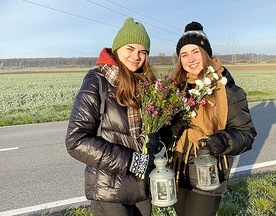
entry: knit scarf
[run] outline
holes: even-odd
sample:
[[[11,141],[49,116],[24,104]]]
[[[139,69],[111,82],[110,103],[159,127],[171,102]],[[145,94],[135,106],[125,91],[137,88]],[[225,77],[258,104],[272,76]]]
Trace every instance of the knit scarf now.
[[[213,94],[212,101],[216,103],[216,106],[212,108],[206,109],[206,106],[210,106],[207,104],[204,106],[197,106],[195,109],[197,116],[191,119],[190,124],[193,126],[186,130],[185,130],[176,145],[175,150],[176,151],[181,153],[185,153],[185,158],[184,162],[187,164],[189,154],[192,148],[193,148],[195,155],[196,155],[199,140],[210,135],[214,133],[218,130],[223,130],[226,126],[227,117],[228,113],[228,107],[225,86],[219,82],[218,82],[215,90]],[[213,59],[214,68],[215,68],[220,78],[222,77],[221,72],[222,74],[223,69],[219,60],[217,59]],[[188,72],[187,77],[189,83],[193,84],[197,78],[197,77],[189,73]],[[213,125],[210,117],[216,118],[215,121],[219,124]]]
[[[128,106],[127,109],[127,115],[129,128],[131,139],[132,137],[133,148],[137,151],[141,151],[142,149],[142,145],[140,140],[141,138],[141,123],[142,125],[141,118],[141,113],[140,109],[138,109]],[[117,88],[119,84],[119,80],[118,75],[119,71],[118,70],[118,66],[111,65],[105,64],[101,64],[100,66],[99,64],[99,69],[104,75],[107,80],[113,87]]]

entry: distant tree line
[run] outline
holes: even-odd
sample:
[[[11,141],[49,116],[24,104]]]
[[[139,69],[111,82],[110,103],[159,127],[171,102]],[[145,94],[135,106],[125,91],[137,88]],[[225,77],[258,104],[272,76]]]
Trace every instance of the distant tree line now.
[[[244,54],[236,54],[235,56],[233,55],[218,55],[218,56],[222,61],[227,62],[234,62],[232,61],[241,62],[267,62],[274,61],[274,63],[276,59],[276,55],[257,54],[254,53],[248,53]]]
[[[59,57],[61,58],[25,58],[5,59],[0,59],[0,66],[3,67],[15,67],[19,68],[30,67],[65,67],[84,66],[84,67],[88,66],[92,66],[96,65],[96,62],[97,58],[86,57],[70,58],[63,58]]]
[[[67,58],[63,58],[24,58],[4,59],[0,59],[0,67],[28,68],[29,67],[88,67],[95,66],[98,57],[85,57]],[[223,63],[230,63],[234,61],[239,62],[276,62],[276,55],[270,55],[260,54],[249,53],[245,54],[236,54],[233,61],[233,55],[216,55],[221,59]],[[154,65],[173,65],[177,63],[177,57],[175,53],[171,56],[167,56],[163,53],[161,53],[157,56],[150,56],[150,62]]]

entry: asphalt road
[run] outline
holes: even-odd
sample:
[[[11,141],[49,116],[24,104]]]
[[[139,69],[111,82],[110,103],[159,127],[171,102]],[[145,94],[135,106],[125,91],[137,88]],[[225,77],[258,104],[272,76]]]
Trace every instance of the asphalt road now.
[[[46,203],[57,202],[74,198],[79,198],[84,196],[84,176],[83,176],[85,165],[69,156],[65,148],[64,142],[67,126],[67,120],[62,122],[44,123],[18,126],[0,127],[0,215],[8,215],[7,211],[15,210],[33,206],[42,205]],[[250,173],[268,170],[276,170],[276,156],[275,151],[276,129],[276,101],[269,101],[271,102],[249,103],[253,120],[258,133],[253,149],[235,158],[233,171],[232,177],[244,173]],[[90,204],[87,200],[81,204]]]

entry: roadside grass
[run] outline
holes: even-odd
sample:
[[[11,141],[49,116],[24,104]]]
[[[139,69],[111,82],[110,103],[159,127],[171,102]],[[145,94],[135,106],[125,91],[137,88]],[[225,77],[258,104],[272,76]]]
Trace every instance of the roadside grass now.
[[[276,173],[270,172],[249,177],[245,177],[237,179],[230,179],[229,182],[228,191],[223,196],[216,216],[272,216],[276,215]],[[61,216],[93,216],[90,210],[90,206],[84,206],[77,208],[71,208],[64,210],[61,212],[57,212],[50,214],[44,214],[42,215]]]
[[[0,74],[0,126],[5,126],[26,124],[46,122],[68,120],[70,114],[75,96],[80,87],[85,73],[50,73],[18,74]]]
[[[262,101],[275,100],[276,96],[276,90],[275,86],[276,78],[276,69],[273,71],[269,70],[257,71],[235,71],[231,72],[232,75],[237,85],[242,87],[245,91],[247,95],[247,100],[250,102]]]
[[[37,72],[26,74],[27,73],[0,74],[0,127],[5,126],[38,123],[56,121],[68,120],[69,118],[74,99],[79,89],[86,72],[76,70],[76,72],[72,71],[68,72],[64,71],[52,71],[48,73],[41,73]],[[232,74],[237,84],[243,88],[247,94],[247,98],[249,102],[260,101],[276,100],[276,89],[274,83],[276,83],[276,70],[271,70],[231,71]],[[171,67],[163,67],[156,70],[159,76],[170,72]]]
[[[2,114],[1,115],[0,126],[20,125],[46,122],[61,121],[67,119],[69,119],[69,114],[70,114],[69,110],[71,110],[71,105],[52,105],[54,106],[44,107],[38,107],[30,109],[22,109],[10,110]]]
[[[87,207],[81,208],[70,209],[65,212],[64,216],[93,216],[93,215],[90,210],[89,208],[90,208],[88,205]]]
[[[276,215],[276,172],[272,173],[268,173],[246,178],[242,178],[229,181],[229,188],[228,192],[224,194],[217,215],[226,216],[271,216]]]

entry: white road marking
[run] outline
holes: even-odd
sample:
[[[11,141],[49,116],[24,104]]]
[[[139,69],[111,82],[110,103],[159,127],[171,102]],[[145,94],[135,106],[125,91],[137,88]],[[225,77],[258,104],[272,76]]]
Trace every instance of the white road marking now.
[[[271,166],[276,165],[276,160],[272,161],[271,161],[255,164],[253,164],[245,166],[234,168],[232,168],[230,173],[235,173],[248,170],[251,170],[264,167],[269,166]]]
[[[57,201],[43,204],[39,205],[33,206],[17,209],[12,210],[3,212],[0,212],[0,216],[11,216],[18,215],[26,213],[34,212],[42,210],[48,209],[65,205],[81,202],[87,201],[86,197],[84,195],[83,197],[79,197],[70,199]]]
[[[39,205],[33,206],[17,209],[1,212],[0,211],[0,216],[11,216],[34,212],[48,209],[61,206],[68,205],[76,203],[88,201],[87,200],[85,196],[81,197],[78,197],[70,199],[47,203]],[[251,170],[268,166],[271,166],[276,165],[276,160],[272,161],[266,162],[261,163],[244,166],[231,169],[230,173],[235,173],[243,171]],[[1,148],[0,150],[1,152]]]
[[[14,147],[12,148],[8,148],[0,149],[0,153],[1,151],[5,151],[16,150],[20,148],[18,147]]]

